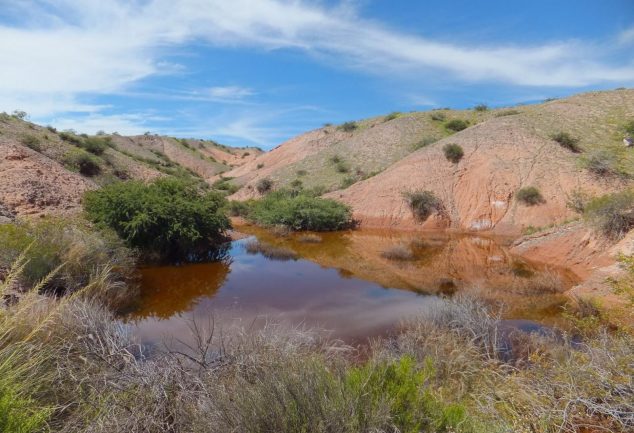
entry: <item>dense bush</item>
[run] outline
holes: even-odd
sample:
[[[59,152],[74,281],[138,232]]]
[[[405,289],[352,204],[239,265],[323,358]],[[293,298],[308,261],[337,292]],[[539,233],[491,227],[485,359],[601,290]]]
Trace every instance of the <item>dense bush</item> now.
[[[404,197],[413,213],[416,218],[422,221],[426,220],[432,213],[442,211],[442,202],[437,198],[433,192],[429,191],[416,191],[414,192],[409,192],[404,194]]]
[[[233,194],[239,190],[239,186],[231,182],[232,178],[226,178],[222,177],[216,181],[212,184],[212,188],[220,191],[224,191],[227,194]]]
[[[579,139],[571,136],[571,135],[565,132],[559,132],[559,133],[552,135],[551,138],[558,143],[563,147],[573,152],[577,153],[581,152],[581,148],[579,146]]]
[[[78,290],[89,283],[91,276],[107,271],[107,282],[113,284],[118,281],[122,282],[129,277],[135,264],[134,257],[117,236],[108,230],[95,230],[86,223],[78,220],[46,219],[37,221],[14,224],[0,224],[0,269],[7,269],[23,253],[25,262],[20,278],[24,285],[33,285],[50,275],[43,288],[65,292]]]
[[[449,143],[451,144],[446,144],[443,148],[444,156],[445,154],[446,159],[454,163],[458,163],[462,159],[464,155],[464,151],[460,145],[453,143]]]
[[[31,135],[25,135],[20,138],[20,143],[26,146],[35,151],[40,152],[41,150],[40,140],[38,137]]]
[[[226,206],[227,211],[230,216],[239,217],[243,217],[247,216],[250,208],[248,203],[246,202],[237,201],[233,200],[228,202]]]
[[[264,194],[268,192],[272,189],[273,185],[273,181],[268,178],[264,178],[259,180],[256,184],[256,189],[260,194]]]
[[[352,121],[348,122],[346,122],[340,125],[338,128],[339,129],[345,132],[351,132],[357,129],[358,127],[357,123]]]
[[[629,231],[634,228],[634,190],[628,190],[620,192],[606,195],[591,200],[585,207],[584,214],[595,226],[601,233],[610,238],[614,239],[618,239],[622,237]]]
[[[525,187],[517,191],[516,195],[516,199],[521,202],[529,206],[533,206],[542,203],[544,200],[539,190],[536,187],[531,186]]]
[[[475,111],[479,112],[483,112],[488,111],[489,108],[488,107],[486,104],[478,104],[472,109]]]
[[[111,137],[85,137],[79,146],[87,151],[96,155],[100,155],[104,153],[107,148],[111,145]]]
[[[84,200],[84,208],[89,219],[99,224],[110,227],[131,246],[142,249],[146,254],[166,258],[183,258],[191,260],[205,259],[204,255],[212,248],[225,239],[224,232],[231,226],[223,211],[225,200],[222,195],[216,192],[204,192],[191,182],[174,178],[161,178],[148,185],[137,181],[130,181],[111,184],[99,190],[86,193]]]
[[[328,231],[346,229],[352,225],[351,212],[347,206],[336,201],[312,196],[307,193],[296,193],[289,191],[277,191],[271,193],[262,199],[252,203],[248,218],[258,224],[265,226],[271,226],[282,225],[294,230]]]
[[[445,123],[445,127],[450,130],[456,132],[462,131],[462,130],[466,129],[469,125],[470,124],[466,121],[461,119],[453,119]]]
[[[63,159],[66,166],[73,171],[77,171],[83,175],[92,177],[101,173],[101,160],[95,156],[82,149],[78,148],[79,149],[73,149],[66,153]]]

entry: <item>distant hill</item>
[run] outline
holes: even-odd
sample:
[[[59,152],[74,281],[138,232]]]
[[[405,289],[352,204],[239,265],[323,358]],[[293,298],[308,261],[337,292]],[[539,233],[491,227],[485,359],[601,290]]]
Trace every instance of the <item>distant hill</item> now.
[[[248,162],[263,152],[258,148],[235,148],[204,140],[184,139],[153,135],[130,136],[110,135],[90,136],[58,131],[51,127],[43,127],[6,114],[0,114],[0,205],[9,213],[18,215],[64,214],[76,212],[83,192],[113,181],[124,179],[150,180],[163,175],[187,176],[204,180]]]

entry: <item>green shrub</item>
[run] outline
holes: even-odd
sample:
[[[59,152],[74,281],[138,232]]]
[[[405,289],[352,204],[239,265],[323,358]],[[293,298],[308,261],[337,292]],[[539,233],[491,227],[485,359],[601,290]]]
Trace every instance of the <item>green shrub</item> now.
[[[78,146],[82,143],[82,139],[71,132],[65,131],[59,133],[59,137],[63,140],[67,142]]]
[[[263,163],[259,163],[256,165],[256,169],[260,169],[264,167],[264,164]]]
[[[71,150],[64,155],[63,159],[66,166],[73,171],[77,171],[83,175],[91,177],[101,173],[101,160],[97,157],[80,148]]]
[[[355,177],[351,176],[348,176],[344,178],[340,186],[340,189],[345,189],[349,187],[357,182],[357,180]]]
[[[239,201],[229,201],[226,207],[227,211],[230,216],[239,217],[246,217],[248,214],[250,208],[248,203]]]
[[[626,134],[631,135],[629,136],[634,136],[634,120],[631,120],[625,124],[623,128]]]
[[[302,190],[303,188],[303,184],[302,180],[298,179],[294,179],[290,184],[290,187],[294,190]]]
[[[111,184],[99,190],[87,192],[84,199],[84,208],[89,219],[101,225],[111,228],[132,247],[141,248],[145,253],[164,258],[184,258],[190,260],[204,259],[206,254],[214,247],[225,240],[225,231],[231,227],[229,221],[223,212],[225,201],[222,195],[216,192],[203,192],[194,183],[174,178],[161,178],[147,185],[137,181],[130,181]]]
[[[581,152],[581,148],[579,146],[579,139],[573,137],[569,134],[565,132],[559,132],[559,133],[552,135],[551,138],[558,143],[563,147],[575,153]]]
[[[282,225],[294,230],[328,231],[345,229],[350,227],[352,222],[350,209],[345,205],[330,199],[324,199],[312,196],[308,193],[295,194],[289,191],[277,191],[271,193],[264,198],[253,203],[248,218],[260,225],[267,226]]]
[[[435,121],[442,122],[444,122],[446,119],[446,114],[442,112],[433,112],[430,116],[431,119]]]
[[[612,239],[619,239],[634,227],[634,190],[628,190],[616,193],[604,195],[592,200],[585,206],[584,215],[603,235]]]
[[[469,125],[470,124],[466,121],[461,119],[453,119],[445,123],[445,127],[449,130],[456,132],[462,131],[462,130],[466,129]]]
[[[342,158],[338,155],[334,155],[330,157],[329,160],[332,164],[337,164],[341,162],[342,162]]]
[[[48,128],[46,129],[53,133],[57,133],[57,129],[54,127],[50,125],[49,125],[45,127]]]
[[[212,184],[212,188],[218,190],[223,191],[229,195],[234,193],[238,191],[239,187],[231,182],[232,178],[225,178],[221,177],[220,179],[216,181]]]
[[[339,162],[335,164],[335,170],[340,173],[348,173],[350,170],[349,166],[343,161],[339,161]]]
[[[474,111],[479,112],[483,112],[488,111],[489,108],[488,107],[486,104],[477,104],[473,109]]]
[[[453,163],[458,163],[462,159],[464,155],[464,151],[460,145],[453,143],[444,145],[443,150],[444,154],[447,160],[451,161]]]
[[[384,117],[384,121],[387,122],[395,119],[399,117],[402,114],[399,112],[392,112]]]
[[[357,123],[352,121],[348,122],[346,122],[340,125],[338,128],[339,129],[345,132],[351,132],[357,129],[358,127]]]
[[[442,202],[437,198],[433,192],[429,191],[416,191],[412,192],[404,193],[404,197],[413,213],[416,218],[422,221],[426,220],[432,213],[442,211]]]
[[[20,138],[21,145],[22,144],[26,146],[35,151],[40,152],[41,150],[40,140],[38,137],[31,135],[25,135]]]
[[[82,144],[78,145],[87,151],[96,155],[100,155],[104,153],[106,149],[110,146],[111,142],[111,137],[88,137],[83,139]]]
[[[272,189],[273,185],[273,181],[268,178],[264,178],[259,180],[256,184],[256,189],[260,194],[264,194],[268,192]]]
[[[307,175],[307,171],[302,169],[296,171],[297,176],[303,176]]]
[[[528,187],[524,187],[517,191],[516,195],[516,199],[521,202],[528,206],[532,206],[540,204],[544,202],[544,200],[539,190],[536,187],[530,186]]]

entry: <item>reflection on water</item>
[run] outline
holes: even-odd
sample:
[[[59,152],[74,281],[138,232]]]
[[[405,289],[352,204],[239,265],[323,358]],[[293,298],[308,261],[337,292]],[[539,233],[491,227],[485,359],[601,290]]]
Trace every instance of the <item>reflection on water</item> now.
[[[272,249],[268,252],[245,247],[254,239],[246,239],[232,243],[229,252],[230,259],[221,262],[180,266],[147,268],[141,270],[142,290],[139,308],[129,317],[143,340],[156,342],[168,336],[183,338],[189,334],[187,319],[216,315],[225,319],[238,319],[247,325],[260,323],[266,320],[331,330],[334,337],[354,341],[377,335],[395,327],[399,322],[425,308],[436,295],[451,296],[457,293],[468,292],[489,300],[502,301],[508,305],[504,316],[514,319],[543,319],[554,314],[564,301],[559,293],[542,293],[537,284],[529,283],[543,274],[541,270],[514,257],[496,240],[477,236],[450,236],[442,234],[399,233],[361,230],[341,233],[327,233],[309,237],[299,234],[281,237],[253,227],[242,227]],[[395,247],[408,250],[410,257],[406,262],[384,258],[384,252]],[[277,260],[281,250],[296,255],[298,260]],[[556,280],[564,289],[569,282],[564,274],[557,274]]]

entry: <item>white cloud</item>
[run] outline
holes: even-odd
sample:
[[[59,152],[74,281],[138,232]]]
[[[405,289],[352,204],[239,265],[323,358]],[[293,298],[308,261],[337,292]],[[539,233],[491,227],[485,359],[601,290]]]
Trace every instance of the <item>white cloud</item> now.
[[[0,70],[0,110],[24,109],[38,116],[71,111],[94,112],[96,106],[80,102],[84,95],[122,92],[133,83],[149,76],[178,70],[178,65],[167,65],[161,60],[165,49],[195,41],[220,46],[234,46],[270,49],[291,48],[328,59],[334,64],[382,74],[389,72],[415,77],[432,72],[457,81],[494,81],[523,86],[579,87],[603,83],[634,83],[634,63],[627,53],[620,57],[614,55],[619,44],[604,44],[575,41],[560,41],[534,46],[499,46],[444,43],[391,29],[358,16],[349,2],[343,2],[340,7],[332,8],[300,0],[147,0],[142,2],[119,0],[34,0],[13,5],[14,14],[20,22],[14,26],[0,25],[0,58],[5,59]],[[226,101],[238,101],[253,95],[253,89],[237,86],[207,88],[206,98]],[[634,35],[631,28],[614,38],[622,44],[632,40]]]

